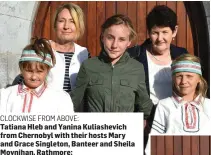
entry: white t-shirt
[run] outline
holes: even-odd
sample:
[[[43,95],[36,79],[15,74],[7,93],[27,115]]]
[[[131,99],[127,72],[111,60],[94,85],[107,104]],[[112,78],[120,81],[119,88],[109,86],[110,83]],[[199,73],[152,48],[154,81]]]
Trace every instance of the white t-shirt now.
[[[172,82],[171,67],[171,63],[167,65],[158,65],[153,62],[150,58],[147,51],[148,68],[149,80],[150,98],[154,104],[157,104],[159,100],[172,96]]]

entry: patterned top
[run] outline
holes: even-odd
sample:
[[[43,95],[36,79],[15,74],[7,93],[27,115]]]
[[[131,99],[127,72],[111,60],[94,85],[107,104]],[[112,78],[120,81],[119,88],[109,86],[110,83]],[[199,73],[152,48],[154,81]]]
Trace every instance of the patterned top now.
[[[194,99],[194,101],[188,102],[183,101],[182,98],[174,94],[172,95],[174,96],[159,101],[158,105],[156,109],[154,120],[152,125],[151,134],[155,135],[164,134],[176,134],[174,135],[180,134],[184,135],[191,134],[197,134],[201,135],[210,133],[211,127],[211,115],[210,100],[206,98],[199,96]]]
[[[71,60],[74,54],[74,52],[65,52],[67,53],[63,53],[65,58],[65,73],[63,86],[63,90],[67,92],[70,92],[71,90],[70,80],[69,71]],[[62,52],[57,51],[60,53]]]
[[[59,113],[63,114],[67,113],[68,114],[74,112],[73,105],[72,101],[69,94],[66,92],[62,90],[56,90],[47,86],[47,85],[42,84],[37,88],[33,90],[28,89],[24,84],[19,84],[21,85],[17,85],[9,87],[5,89],[5,88],[0,89],[0,113],[18,113],[16,114],[25,113],[32,113],[36,114],[41,113],[50,113],[59,114]]]
[[[65,60],[65,73],[64,77],[63,90],[69,93],[71,92],[71,86],[70,81],[69,70],[71,61],[74,54],[74,52],[64,52],[56,51],[59,53],[64,54]],[[91,57],[89,52],[88,54],[88,58],[89,58]]]
[[[29,113],[31,110],[32,105],[34,96],[36,96],[38,98],[42,95],[45,90],[47,86],[46,83],[41,84],[39,87],[35,88],[37,89],[32,89],[32,90],[27,87],[23,84],[19,84],[18,87],[18,93],[19,95],[23,95],[24,97],[24,101],[22,111],[23,113],[27,111]]]

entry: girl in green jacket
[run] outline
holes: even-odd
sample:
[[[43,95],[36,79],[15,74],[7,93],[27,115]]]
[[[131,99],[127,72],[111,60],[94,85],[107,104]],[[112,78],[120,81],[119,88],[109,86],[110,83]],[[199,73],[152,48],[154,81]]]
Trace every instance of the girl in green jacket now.
[[[148,95],[146,90],[145,77],[144,69],[142,64],[135,60],[130,57],[127,52],[126,52],[131,43],[136,37],[136,33],[132,25],[131,20],[127,16],[119,14],[120,15],[115,15],[107,19],[102,26],[102,30],[100,38],[102,51],[99,56],[89,59],[83,62],[76,80],[76,88],[71,92],[71,96],[75,107],[75,111],[102,112],[143,112],[146,119],[150,113],[153,104]],[[85,99],[83,103],[82,101],[83,97]]]

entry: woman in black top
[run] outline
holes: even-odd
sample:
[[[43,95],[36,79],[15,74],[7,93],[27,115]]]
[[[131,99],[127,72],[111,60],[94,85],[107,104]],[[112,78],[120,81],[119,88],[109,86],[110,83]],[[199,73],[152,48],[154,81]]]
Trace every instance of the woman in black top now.
[[[151,116],[148,121],[150,127],[153,119],[156,106],[157,102],[162,99],[172,96],[172,91],[171,66],[172,60],[181,55],[188,52],[185,48],[178,47],[171,44],[172,40],[176,37],[178,28],[177,21],[177,17],[174,11],[164,5],[158,5],[160,6],[155,6],[147,16],[146,21],[149,37],[142,45],[138,45],[128,49],[130,56],[134,58],[143,64],[145,72],[146,82],[145,80],[148,93],[154,104],[154,108],[152,109]],[[148,127],[146,131],[148,133],[150,129]],[[146,144],[146,139],[145,142]]]

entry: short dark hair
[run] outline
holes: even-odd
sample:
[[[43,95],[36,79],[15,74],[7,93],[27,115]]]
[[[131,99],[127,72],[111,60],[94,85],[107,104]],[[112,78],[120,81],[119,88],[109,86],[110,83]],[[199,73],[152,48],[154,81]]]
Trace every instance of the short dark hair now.
[[[157,5],[159,6],[155,6],[147,16],[146,21],[148,31],[149,33],[154,26],[163,27],[170,27],[173,32],[175,29],[176,24],[177,26],[177,16],[175,12],[171,9],[168,7],[164,5]]]

